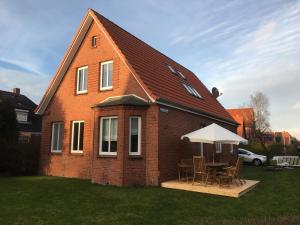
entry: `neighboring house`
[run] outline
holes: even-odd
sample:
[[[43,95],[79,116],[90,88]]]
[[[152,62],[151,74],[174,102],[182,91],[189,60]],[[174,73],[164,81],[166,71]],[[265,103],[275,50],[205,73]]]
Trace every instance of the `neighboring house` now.
[[[36,109],[37,105],[32,101],[24,95],[21,94],[19,88],[14,88],[12,92],[11,92],[0,90],[0,94],[3,98],[7,99],[15,110],[17,122],[18,134],[18,138],[19,142],[23,142],[28,143],[30,142],[32,138],[38,137],[40,136],[41,128],[41,116],[35,114],[34,111]]]
[[[269,132],[264,132],[262,138],[263,136],[263,140],[266,145],[270,145],[275,143],[275,133],[272,131],[267,131]]]
[[[136,184],[145,185],[158,185],[163,181],[177,178],[177,164],[181,158],[189,158],[200,153],[200,144],[179,140],[182,135],[203,127],[212,123],[216,123],[236,133],[237,124],[229,114],[197,77],[194,73],[153,48],[118,26],[93,10],[89,9],[82,22],[55,75],[35,113],[43,115],[42,130],[42,142],[40,166],[43,174],[59,176],[85,178],[97,183],[120,185]],[[237,149],[229,145],[218,145],[217,157],[223,161],[233,160],[237,159]],[[204,144],[206,160],[212,160],[212,152],[217,150],[215,145]]]
[[[254,113],[253,108],[240,108],[236,109],[226,109],[235,120],[236,122],[240,124],[237,130],[237,132],[238,134],[251,142],[254,140],[255,134],[255,128]]]
[[[277,144],[290,145],[292,141],[292,137],[288,132],[284,131],[282,132],[275,132],[275,141]]]

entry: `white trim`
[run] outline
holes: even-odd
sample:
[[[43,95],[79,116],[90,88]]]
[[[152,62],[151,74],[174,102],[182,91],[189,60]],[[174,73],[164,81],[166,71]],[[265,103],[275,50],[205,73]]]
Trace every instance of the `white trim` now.
[[[97,46],[97,36],[92,36],[92,43],[91,44],[93,48],[96,48]]]
[[[64,123],[62,122],[53,122],[52,125],[52,129],[51,144],[51,152],[55,153],[59,153],[62,152],[63,146],[63,142],[62,143],[61,145],[61,149],[53,149],[54,145],[54,127],[56,124],[60,126],[59,127],[57,137],[57,143],[55,144],[58,144],[60,140],[60,138],[61,132],[60,134],[61,130],[60,130],[62,126],[62,131],[63,132],[63,128]],[[61,137],[62,137],[62,141],[64,141],[63,140],[63,136],[62,136]],[[62,133],[62,135],[64,134]]]
[[[83,120],[78,120],[76,121],[72,121],[72,126],[71,141],[71,153],[83,153],[84,145],[82,150],[75,150],[73,149],[74,135],[74,125],[75,123],[79,123],[78,130],[78,142],[77,140],[78,144],[77,142],[78,149],[80,145],[79,146],[80,142],[80,132],[81,128],[80,130],[81,126],[80,125],[82,122],[84,127],[85,121]],[[84,144],[84,135],[83,137],[83,146]]]
[[[28,114],[29,110],[24,110],[16,108],[15,111],[22,112],[27,112]]]
[[[234,148],[233,144],[230,144],[230,154],[233,154],[234,152]]]
[[[44,113],[49,103],[61,82],[71,63],[84,38],[87,31],[92,23],[92,22],[94,18],[88,13],[74,40],[75,41],[72,41],[71,45],[68,49],[66,54],[62,61],[54,78],[53,82],[50,83],[50,87],[46,90],[45,98],[42,98],[42,100],[37,108],[36,114],[41,115]]]
[[[222,152],[222,143],[215,143],[216,149],[216,154],[221,154]]]
[[[210,116],[200,113],[187,109],[181,107],[175,106],[171,104],[161,102],[158,100],[156,100],[155,103],[166,106],[179,110],[187,112],[207,118],[217,121],[225,123],[230,125],[237,126],[237,124],[231,123],[227,121],[220,119],[218,119],[212,116]]]
[[[98,26],[104,35],[108,40],[109,42],[112,46],[123,62],[129,70],[136,80],[146,94],[152,102],[155,102],[155,98],[154,100],[151,96],[143,86],[139,80],[138,79],[134,72],[133,72],[131,68],[124,59],[122,55],[119,52],[112,41],[104,31],[99,23],[97,19],[96,20],[92,14],[90,14],[92,18],[93,18],[95,22]]]
[[[77,75],[76,90],[76,94],[83,94],[88,92],[88,66],[85,66],[77,68]],[[82,81],[82,85],[85,86],[84,83],[85,81],[86,83],[86,90],[79,91],[79,71],[83,70],[84,72],[86,68],[87,70],[87,74],[83,73]],[[85,78],[86,76],[87,80],[86,82]]]
[[[120,95],[112,96],[108,97],[99,103],[102,103],[110,99],[123,97],[128,96],[133,96],[140,99],[146,103],[147,103],[149,102],[145,99],[137,95],[133,94],[129,94],[125,95]]]
[[[101,92],[103,90],[112,90],[113,86],[113,69],[114,65],[113,64],[113,60],[108,61],[102,62],[101,61],[100,68],[100,88]],[[102,71],[102,67],[103,65],[107,65],[109,64],[112,63],[112,85],[110,86],[102,87],[102,75],[103,77]],[[107,75],[106,73],[107,79],[107,86],[108,84],[108,65],[107,68]]]
[[[129,151],[128,149],[129,155],[141,155],[141,116],[130,116],[129,119]],[[138,120],[138,151],[136,152],[131,152],[131,119],[134,119],[132,118],[137,118]]]
[[[110,147],[111,139],[110,134],[111,136],[110,128],[111,130],[111,119],[117,119],[117,145],[118,143],[118,117],[116,116],[105,116],[100,118],[99,133],[99,151],[99,155],[117,155],[117,151],[115,152],[110,152]],[[102,136],[103,120],[105,119],[109,119],[109,137],[108,148],[108,152],[103,152],[102,149]]]
[[[15,112],[17,123],[26,124],[32,124],[30,123],[32,122],[28,121],[29,117],[29,110],[15,109]],[[21,117],[23,116],[27,118],[24,120],[19,120],[18,117],[18,112]]]

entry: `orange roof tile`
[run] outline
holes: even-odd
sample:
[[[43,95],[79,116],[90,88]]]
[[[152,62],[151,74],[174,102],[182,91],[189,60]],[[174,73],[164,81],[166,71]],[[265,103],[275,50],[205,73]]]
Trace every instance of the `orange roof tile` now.
[[[218,101],[213,97],[211,93],[193,72],[184,67],[131,34],[98,13],[93,11],[110,36],[127,60],[139,77],[151,92],[151,93],[157,100],[161,99],[165,100],[201,111],[224,119],[228,121],[234,122],[233,118],[230,115]],[[191,96],[185,89],[182,84],[182,82],[186,82],[191,85],[199,92],[203,99],[201,99]],[[179,76],[174,75],[167,66],[166,64],[170,65],[174,68],[182,73],[186,78],[186,80]]]

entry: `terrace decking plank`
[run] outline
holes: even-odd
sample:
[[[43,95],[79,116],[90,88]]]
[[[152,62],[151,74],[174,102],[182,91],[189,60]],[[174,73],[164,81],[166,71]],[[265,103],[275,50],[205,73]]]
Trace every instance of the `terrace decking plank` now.
[[[238,185],[234,184],[229,187],[221,187],[220,188],[218,184],[209,185],[199,184],[198,183],[193,185],[192,184],[191,182],[180,181],[176,180],[171,180],[173,181],[169,181],[161,183],[161,187],[166,188],[182,190],[210,194],[224,196],[237,198],[248,192],[254,188],[259,182],[260,181],[250,180],[246,180],[245,179],[246,183],[242,185]]]

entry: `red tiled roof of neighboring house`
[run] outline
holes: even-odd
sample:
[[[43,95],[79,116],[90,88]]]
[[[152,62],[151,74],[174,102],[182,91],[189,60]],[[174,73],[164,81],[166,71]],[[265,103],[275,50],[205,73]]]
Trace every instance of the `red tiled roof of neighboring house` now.
[[[235,120],[240,120],[240,118],[244,118],[243,119],[246,127],[247,126],[253,126],[254,124],[254,113],[253,108],[239,108],[237,109],[227,109],[227,110]]]
[[[224,119],[228,121],[234,122],[234,120],[222,105],[213,97],[211,93],[197,77],[194,73],[189,70],[134,36],[98,13],[93,11],[112,39],[124,56],[135,72],[147,87],[152,97],[156,100],[160,99],[169,101],[173,103],[199,110]],[[190,95],[185,89],[181,82],[184,82],[190,84],[199,92],[203,99],[199,99]],[[172,66],[175,69],[181,72],[186,78],[186,80],[173,74],[167,66],[167,64]]]

